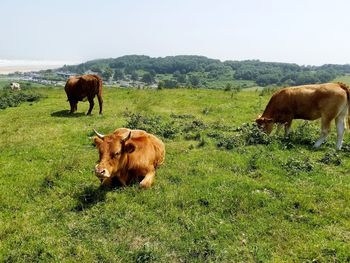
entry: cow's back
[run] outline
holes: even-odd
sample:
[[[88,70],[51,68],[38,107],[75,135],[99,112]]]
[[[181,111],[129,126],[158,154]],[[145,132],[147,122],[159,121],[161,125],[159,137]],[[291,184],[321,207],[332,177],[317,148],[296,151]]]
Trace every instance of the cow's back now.
[[[323,84],[306,85],[286,88],[280,90],[273,94],[264,112],[263,116],[271,117],[277,120],[277,122],[282,122],[286,116],[290,116],[295,119],[299,119],[314,120],[320,118],[323,112],[328,112],[337,111],[340,105],[347,103],[347,92],[337,83],[327,83]]]
[[[79,76],[73,76],[68,79],[65,86],[65,90],[69,100],[71,99],[76,101],[80,101],[87,97],[93,97],[98,94],[102,95],[102,81],[100,77],[96,75],[83,75]]]

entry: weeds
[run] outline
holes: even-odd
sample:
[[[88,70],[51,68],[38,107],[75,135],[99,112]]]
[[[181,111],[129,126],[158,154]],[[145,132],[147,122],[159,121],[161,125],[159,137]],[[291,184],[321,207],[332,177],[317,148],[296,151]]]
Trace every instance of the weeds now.
[[[196,118],[191,114],[177,114],[171,113],[170,116],[171,118],[178,119],[191,119]]]
[[[263,96],[270,95],[276,92],[279,89],[276,87],[265,87],[260,91],[259,96]]]
[[[315,128],[312,126],[310,122],[306,121],[302,124],[297,126],[295,130],[291,132],[288,136],[284,136],[279,138],[279,142],[282,149],[293,149],[297,147],[298,145],[302,145],[310,147],[312,147],[314,143]]]
[[[302,172],[311,172],[314,168],[314,166],[311,160],[307,157],[304,159],[299,159],[292,157],[290,157],[286,162],[282,164],[282,167],[287,170],[289,174],[294,175],[296,175]]]
[[[197,132],[203,130],[207,128],[207,126],[203,121],[199,120],[196,119],[189,123],[182,124],[183,128],[182,127],[182,131],[186,133],[189,132]]]
[[[258,128],[256,124],[244,124],[235,130],[236,134],[228,136],[219,136],[216,134],[210,134],[211,137],[217,138],[217,142],[216,144],[218,148],[224,148],[229,150],[240,146],[261,144],[265,145],[270,144],[272,140],[271,136],[268,135]]]
[[[326,152],[323,158],[319,160],[320,163],[327,164],[332,164],[337,166],[341,165],[342,161],[339,155],[335,152]]]
[[[255,154],[249,159],[247,167],[247,171],[250,172],[257,170],[258,168],[257,162],[260,154],[258,153]]]
[[[175,124],[175,122],[167,122],[163,120],[160,116],[153,116],[149,117],[138,114],[131,113],[131,114],[128,113],[124,115],[127,117],[126,127],[130,128],[131,129],[141,129],[146,131],[160,136],[164,138],[173,139],[179,131],[179,129]]]
[[[21,91],[10,91],[6,90],[0,93],[0,109],[5,109],[8,107],[15,107],[24,102],[31,102],[38,101],[43,96],[37,93],[31,92],[30,93]]]
[[[258,127],[255,123],[253,124],[244,124],[240,129],[240,133],[242,134],[246,144],[249,145],[263,144],[265,145],[270,144],[272,140],[270,136],[265,133],[260,129]]]
[[[206,262],[215,261],[217,258],[215,247],[209,242],[205,238],[203,239],[194,240],[194,247],[190,249],[189,254],[190,257],[193,261],[193,259],[198,260],[202,262]]]
[[[148,244],[147,244],[143,246],[143,248],[135,253],[134,258],[135,262],[139,263],[143,263],[152,262],[156,260],[157,259],[155,254],[150,247],[149,248]]]

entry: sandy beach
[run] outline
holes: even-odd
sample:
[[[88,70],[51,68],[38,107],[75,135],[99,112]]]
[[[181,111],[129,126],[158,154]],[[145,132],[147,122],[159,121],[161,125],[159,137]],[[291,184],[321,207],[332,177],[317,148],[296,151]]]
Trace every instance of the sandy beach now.
[[[76,61],[72,61],[50,60],[29,60],[13,59],[15,60],[7,59],[1,59],[0,57],[0,74],[7,74],[17,72],[24,72],[37,71],[51,69],[56,69],[61,67],[65,65],[72,65],[80,63]]]
[[[58,68],[64,66],[61,64],[59,65],[25,65],[7,66],[1,66],[0,64],[0,74],[7,74],[17,72],[26,72],[44,70],[49,69],[53,69]]]

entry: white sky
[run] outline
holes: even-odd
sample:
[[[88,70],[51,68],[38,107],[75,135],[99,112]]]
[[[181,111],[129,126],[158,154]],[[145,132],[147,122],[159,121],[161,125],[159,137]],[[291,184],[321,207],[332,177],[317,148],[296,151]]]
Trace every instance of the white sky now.
[[[140,54],[155,57],[173,55],[200,55],[223,60],[259,59],[263,61],[288,62],[311,65],[319,65],[329,63],[345,64],[350,63],[350,0],[344,0],[137,0],[0,0],[0,59],[18,59],[76,61],[85,61],[90,59],[116,57],[129,54]]]

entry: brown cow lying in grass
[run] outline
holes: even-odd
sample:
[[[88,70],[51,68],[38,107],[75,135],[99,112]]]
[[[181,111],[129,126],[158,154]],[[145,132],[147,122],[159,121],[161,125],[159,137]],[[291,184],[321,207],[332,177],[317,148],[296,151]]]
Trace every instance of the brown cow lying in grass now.
[[[102,186],[110,186],[117,184],[124,186],[131,184],[135,182],[139,182],[141,188],[148,188],[153,184],[155,177],[155,169],[164,162],[165,154],[165,148],[163,142],[153,135],[141,130],[132,130],[125,128],[119,128],[111,134],[105,136],[94,130],[97,136],[94,137],[94,141],[99,151],[99,162],[95,167],[95,174],[100,179]]]
[[[257,118],[256,122],[266,133],[270,134],[273,128],[274,123],[285,126],[285,135],[289,134],[293,118],[294,119],[315,120],[321,118],[321,135],[314,145],[316,149],[324,142],[330,130],[330,122],[335,119],[337,131],[337,140],[336,149],[341,150],[345,125],[344,120],[348,114],[349,108],[349,87],[342,83],[325,83],[327,84],[303,85],[305,86],[290,87],[282,89],[273,94],[261,117]],[[350,120],[348,116],[348,122],[350,127]]]

